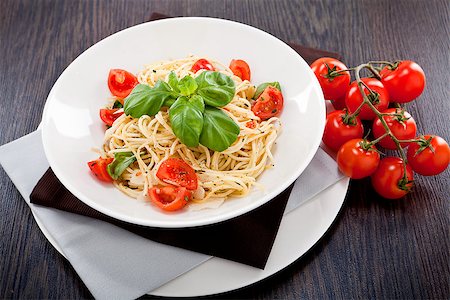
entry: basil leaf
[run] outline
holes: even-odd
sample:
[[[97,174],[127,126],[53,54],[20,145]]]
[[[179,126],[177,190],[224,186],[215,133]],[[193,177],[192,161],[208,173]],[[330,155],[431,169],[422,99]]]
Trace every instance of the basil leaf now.
[[[170,107],[175,103],[176,99],[172,98],[169,98],[164,101],[162,106],[165,106]]]
[[[159,80],[153,88],[143,84],[138,84],[132,91],[129,96],[126,97],[124,101],[124,110],[125,114],[130,115],[135,118],[139,118],[143,115],[147,115],[152,116],[158,113],[165,100],[171,99],[175,99],[177,95],[166,82]]]
[[[110,176],[115,180],[117,180],[129,165],[136,161],[136,158],[132,152],[119,152],[114,154],[114,161],[107,166],[107,171]]]
[[[240,128],[229,116],[219,109],[214,107],[206,106],[203,115],[204,124],[203,125],[203,129],[200,136],[200,143],[205,146],[212,150],[220,152],[226,150],[229,146],[235,142],[240,132]]]
[[[195,80],[195,79],[188,75],[184,77],[178,82],[178,88],[181,94],[181,95],[188,96],[192,95],[197,89],[198,86],[196,81]]]
[[[190,99],[184,96],[180,96],[172,106],[169,111],[169,116],[172,129],[175,135],[179,138],[182,143],[189,147],[196,147],[199,143],[199,138],[202,131],[204,121],[202,112],[204,108],[203,99],[199,96],[195,96]]]
[[[171,88],[176,92],[179,93],[178,84],[178,79],[174,71],[171,71],[169,74],[168,79],[168,83]]]
[[[235,84],[233,80],[228,76],[219,72],[206,71],[203,72],[195,79],[198,85],[197,94],[201,96],[206,104],[216,107],[221,107],[226,105],[231,101],[235,94]]]
[[[279,83],[280,82],[265,82],[267,83],[263,83],[258,86],[253,97],[253,99],[257,99],[263,92],[266,88],[269,85],[274,87],[281,91],[281,87]]]
[[[113,107],[113,109],[118,108],[123,108],[123,106],[121,102],[117,100],[114,102],[112,109]]]

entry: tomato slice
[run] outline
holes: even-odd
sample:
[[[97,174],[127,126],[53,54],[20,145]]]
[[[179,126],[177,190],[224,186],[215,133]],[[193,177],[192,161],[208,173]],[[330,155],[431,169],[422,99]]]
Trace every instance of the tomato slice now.
[[[116,112],[120,109],[100,109],[100,117],[101,119],[106,125],[111,126],[117,118],[121,116],[124,112],[123,111],[119,112]]]
[[[101,158],[101,157],[96,160],[88,162],[88,165],[90,169],[97,178],[102,181],[107,182],[112,182],[113,180],[107,171],[107,165],[111,163],[114,159],[112,158]]]
[[[148,193],[151,199],[152,203],[153,203],[160,208],[166,211],[174,211],[182,209],[188,202],[191,197],[191,193],[184,187],[164,186],[166,187],[153,187],[149,189]]]
[[[251,73],[249,65],[244,61],[242,60],[234,60],[234,58],[231,62],[229,67],[233,73],[235,75],[239,77],[243,80],[247,80],[250,81]]]
[[[109,73],[108,80],[108,85],[109,89],[114,96],[121,98],[125,98],[130,94],[132,90],[138,83],[136,76],[129,72],[121,69],[111,69]]]
[[[282,94],[280,90],[274,87],[269,85],[258,98],[252,108],[255,115],[261,118],[261,120],[266,120],[272,117],[279,116],[283,108],[283,98]]]
[[[191,71],[195,73],[201,69],[210,70],[210,71],[214,71],[215,69],[209,61],[205,59],[198,59],[193,65],[191,69]]]
[[[167,183],[187,188],[189,190],[194,190],[198,188],[198,183],[197,176],[193,168],[181,159],[177,158],[169,158],[160,165],[156,175],[159,179]]]

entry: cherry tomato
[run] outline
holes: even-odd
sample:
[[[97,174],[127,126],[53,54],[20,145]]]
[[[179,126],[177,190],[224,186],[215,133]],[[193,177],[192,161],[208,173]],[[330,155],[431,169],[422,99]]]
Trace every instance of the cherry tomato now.
[[[239,77],[243,80],[246,80],[250,81],[251,75],[250,67],[249,66],[245,61],[241,60],[234,60],[234,58],[231,62],[229,67],[233,73],[235,75]]]
[[[341,146],[337,154],[337,161],[340,171],[352,179],[360,179],[371,175],[376,170],[380,160],[380,156],[375,146],[373,145],[368,148],[368,142],[362,139],[352,139]]]
[[[406,173],[407,179],[406,181],[402,180],[404,172],[403,159],[396,157],[386,157],[381,160],[377,169],[371,177],[371,181],[374,188],[377,193],[383,197],[389,199],[397,199],[402,197],[408,193],[412,187],[413,183],[413,173],[411,168],[408,164],[406,167]]]
[[[426,136],[421,137],[423,141],[418,143],[411,143],[408,149],[407,156],[408,162],[414,171],[422,175],[429,176],[436,175],[444,171],[448,167],[450,159],[450,149],[448,144],[445,140],[438,136],[424,135]]]
[[[400,140],[405,140],[412,139],[416,136],[417,128],[416,124],[414,120],[409,113],[401,109],[392,108],[384,111],[381,113],[388,113],[392,115],[382,117],[386,122],[389,128],[395,137]],[[373,123],[372,130],[374,137],[377,138],[381,137],[386,131],[378,117]],[[379,145],[383,147],[383,148],[395,150],[397,149],[396,145],[390,136],[387,136],[380,140]],[[402,148],[406,147],[411,143],[401,143]]]
[[[198,59],[193,65],[191,69],[191,71],[195,73],[201,69],[210,70],[210,71],[214,71],[215,69],[209,61],[205,59]]]
[[[184,187],[165,186],[163,187],[153,187],[149,189],[148,193],[150,197],[152,202],[157,206],[163,210],[168,211],[174,211],[182,209],[189,201],[191,197],[191,193]]]
[[[102,181],[107,182],[112,182],[113,180],[107,171],[107,165],[111,163],[113,160],[113,158],[102,158],[100,157],[99,159],[92,161],[88,162],[88,165],[90,169],[97,178]]]
[[[364,129],[360,120],[357,116],[353,120],[349,120],[346,125],[344,122],[344,120],[347,115],[347,112],[342,110],[338,110],[332,112],[327,115],[325,127],[323,137],[322,139],[325,145],[326,145],[332,150],[336,152],[346,142],[352,139],[361,138],[363,137]]]
[[[120,109],[100,109],[100,117],[101,119],[106,125],[111,126],[117,118],[118,118],[124,113],[123,110],[120,112],[116,112]]]
[[[198,185],[198,181],[197,176],[193,168],[181,159],[177,158],[168,158],[161,164],[156,174],[159,179],[167,183],[187,188],[189,190],[193,190],[197,189]]]
[[[108,80],[108,85],[109,89],[113,95],[122,99],[127,97],[138,83],[137,77],[127,71],[120,69],[111,69],[109,73]]]
[[[324,94],[324,98],[327,100],[332,100],[333,104],[336,103],[335,109],[341,109],[345,107],[337,104],[342,103],[350,83],[350,76],[349,72],[341,72],[333,75],[333,72],[342,70],[346,70],[348,68],[342,62],[334,58],[327,57],[323,57],[318,59],[311,64],[311,68],[316,76]]]
[[[423,69],[415,62],[407,60],[396,63],[393,67],[385,66],[380,73],[381,80],[389,93],[391,102],[407,103],[413,100],[420,96],[424,89],[426,80]]]
[[[345,97],[340,98],[342,99],[335,100],[331,100],[332,106],[333,106],[335,110],[344,110],[342,109],[346,108],[345,99]]]
[[[363,86],[363,91],[369,98],[374,106],[380,111],[386,110],[389,104],[389,95],[387,90],[384,86],[382,82],[374,78],[362,78],[362,81],[376,94],[370,94],[366,87]],[[345,101],[346,105],[350,112],[354,112],[360,105],[363,101],[363,98],[359,90],[358,85],[355,80],[350,86],[347,92]],[[359,116],[361,120],[373,120],[376,116],[374,112],[370,108],[366,103],[362,108],[358,116]]]
[[[280,90],[274,87],[269,85],[265,89],[254,103],[252,109],[253,113],[257,116],[262,120],[266,120],[272,117],[279,116],[283,108],[284,102],[282,94]]]

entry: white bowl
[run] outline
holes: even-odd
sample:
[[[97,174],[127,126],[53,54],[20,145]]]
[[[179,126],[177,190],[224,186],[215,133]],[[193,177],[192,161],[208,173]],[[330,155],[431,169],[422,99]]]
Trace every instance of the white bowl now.
[[[323,94],[313,73],[306,62],[292,49],[280,40],[265,32],[247,25],[225,20],[209,18],[172,18],[137,25],[109,36],[88,49],[72,62],[57,80],[48,97],[43,114],[42,135],[44,149],[51,168],[66,188],[87,205],[109,216],[131,223],[155,227],[190,227],[215,223],[235,217],[252,210],[272,199],[293,183],[310,162],[319,146],[325,123],[325,106]],[[165,213],[147,202],[133,199],[125,195],[110,184],[105,184],[93,179],[86,163],[98,157],[90,148],[101,146],[104,134],[104,126],[99,118],[99,109],[104,106],[110,94],[106,83],[109,70],[113,68],[122,68],[136,74],[146,64],[156,61],[186,57],[189,53],[209,57],[227,64],[235,57],[247,61],[251,68],[253,84],[271,81],[280,81],[286,105],[281,117],[283,127],[274,149],[275,167],[264,172],[257,180],[265,186],[264,192],[255,188],[248,196],[227,200],[220,208],[196,211],[186,210],[175,213]]]

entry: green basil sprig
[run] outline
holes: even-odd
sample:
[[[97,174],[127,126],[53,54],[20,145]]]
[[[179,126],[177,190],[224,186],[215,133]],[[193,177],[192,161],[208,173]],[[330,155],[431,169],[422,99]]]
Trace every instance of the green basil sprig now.
[[[173,71],[168,75],[168,82],[158,81],[153,88],[141,84],[137,85],[125,100],[124,109],[125,114],[137,118],[145,114],[153,116],[164,106],[169,107],[169,116],[173,132],[181,142],[190,147],[197,147],[199,143],[215,151],[222,151],[226,149],[236,140],[240,130],[239,126],[226,114],[218,108],[226,105],[232,100],[235,94],[235,83],[230,77],[219,72],[205,71],[194,79],[189,75],[179,79]]]
[[[191,98],[183,96],[179,97],[171,107],[169,111],[169,116],[172,129],[175,135],[179,138],[181,142],[189,147],[198,147],[200,135],[203,129],[203,112],[205,108],[202,97],[195,95]]]
[[[221,152],[227,149],[237,138],[240,132],[240,127],[226,114],[221,110],[217,108],[209,106],[206,106],[203,116],[203,129],[200,136],[200,143],[205,146],[212,150]]]
[[[253,99],[257,99],[263,92],[266,88],[269,85],[274,87],[281,91],[281,88],[279,82],[265,82],[267,83],[263,83],[258,86],[253,97]]]
[[[136,161],[136,158],[132,152],[118,152],[114,154],[114,159],[112,163],[108,164],[107,169],[108,174],[115,180],[117,180],[129,165]]]
[[[124,103],[124,110],[125,114],[130,115],[135,118],[139,118],[143,115],[153,116],[157,114],[161,108],[164,102],[171,99],[176,99],[178,95],[166,82],[159,80],[152,89],[149,85],[140,84],[136,85],[130,94],[125,98]]]

